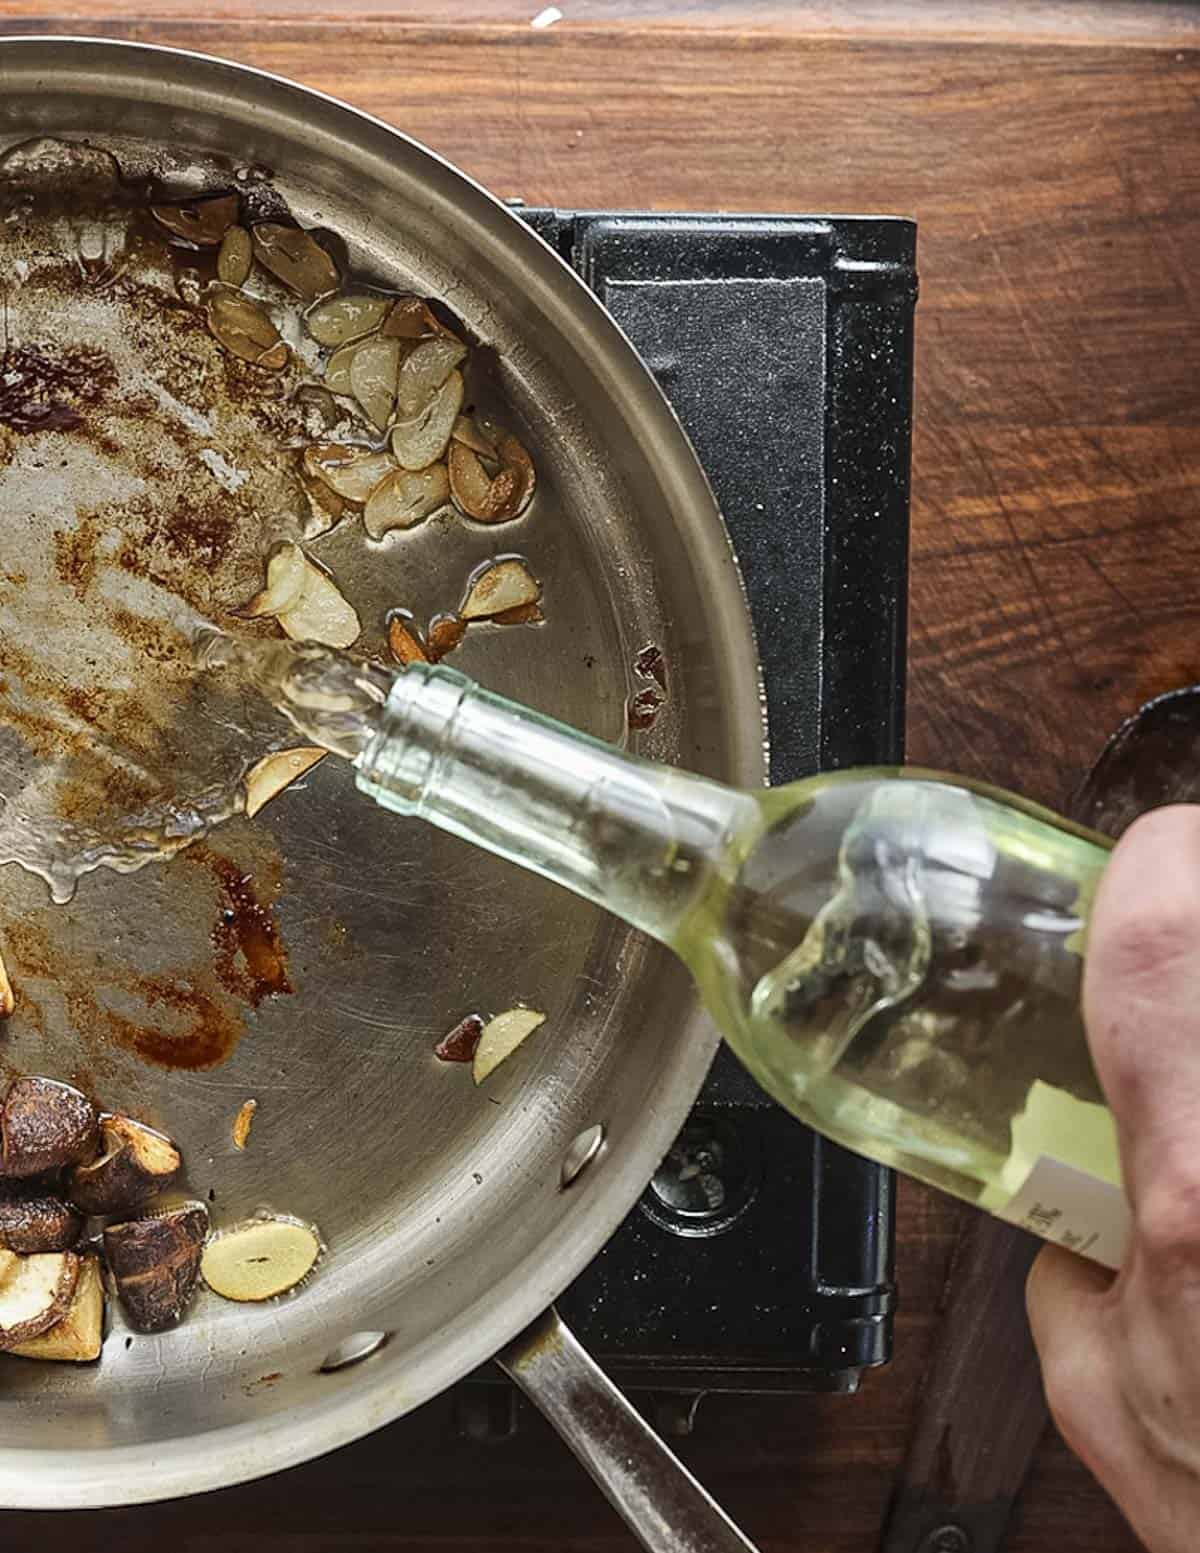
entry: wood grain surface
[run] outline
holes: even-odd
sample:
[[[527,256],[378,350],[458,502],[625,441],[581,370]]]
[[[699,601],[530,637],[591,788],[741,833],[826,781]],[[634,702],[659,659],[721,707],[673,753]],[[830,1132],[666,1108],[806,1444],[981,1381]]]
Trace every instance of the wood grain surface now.
[[[922,265],[914,467],[910,752],[915,761],[980,775],[1061,806],[1114,725],[1145,697],[1200,677],[1200,336],[1195,325],[1200,253],[1200,15],[1188,5],[786,4],[724,0],[559,0],[566,20],[534,30],[537,0],[433,0],[424,8],[375,0],[214,0],[196,22],[194,0],[146,0],[134,18],[120,0],[79,0],[72,10],[0,0],[0,29],[100,33],[204,49],[280,72],[350,100],[424,140],[502,195],[573,206],[897,212],[920,220]],[[324,1462],[198,1502],[78,1517],[6,1516],[0,1540],[14,1548],[306,1553],[310,1550],[531,1553],[568,1548],[606,1553],[631,1546],[616,1520],[541,1423],[529,1419],[515,1443],[484,1448],[455,1441],[443,1401]],[[683,1456],[764,1549],[802,1553],[871,1553],[924,1370],[958,1210],[911,1186],[901,1193],[901,1312],[896,1362],[854,1398],[709,1400]],[[1056,1439],[1046,1440],[1009,1543],[1014,1553],[1129,1553],[1137,1546],[1112,1507]]]

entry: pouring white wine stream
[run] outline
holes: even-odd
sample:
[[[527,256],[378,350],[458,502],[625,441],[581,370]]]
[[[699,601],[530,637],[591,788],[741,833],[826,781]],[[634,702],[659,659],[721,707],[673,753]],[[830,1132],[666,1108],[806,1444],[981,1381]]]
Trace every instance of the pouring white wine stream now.
[[[818,776],[777,789],[740,791],[627,754],[489,692],[449,668],[415,664],[395,674],[317,646],[235,642],[214,634],[200,647],[204,664],[245,675],[312,740],[353,761],[358,788],[385,808],[427,820],[603,906],[669,946],[685,962],[724,1037],[763,1087],[790,1112],[837,1141],[1112,1266],[1119,1265],[1128,1228],[1114,1129],[1087,1051],[1079,998],[1088,907],[1109,854],[1106,839],[1021,799],[963,779],[912,769],[873,769]]]

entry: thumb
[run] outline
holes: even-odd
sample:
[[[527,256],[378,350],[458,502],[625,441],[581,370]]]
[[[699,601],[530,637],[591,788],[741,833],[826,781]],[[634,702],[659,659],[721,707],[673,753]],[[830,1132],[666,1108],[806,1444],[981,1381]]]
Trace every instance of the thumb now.
[[[1072,1332],[1087,1332],[1089,1324],[1083,1320],[1083,1308],[1091,1297],[1105,1294],[1111,1287],[1115,1276],[1111,1271],[1055,1245],[1045,1245],[1034,1262],[1026,1284],[1026,1305],[1035,1344],[1044,1359],[1046,1348],[1055,1347],[1070,1339]]]
[[[1049,1409],[1068,1444],[1102,1480],[1106,1480],[1105,1463],[1113,1459],[1120,1410],[1113,1405],[1115,1392],[1110,1350],[1101,1329],[1103,1300],[1117,1275],[1057,1246],[1047,1244],[1037,1256],[1026,1283],[1026,1304],[1034,1343],[1038,1353]]]

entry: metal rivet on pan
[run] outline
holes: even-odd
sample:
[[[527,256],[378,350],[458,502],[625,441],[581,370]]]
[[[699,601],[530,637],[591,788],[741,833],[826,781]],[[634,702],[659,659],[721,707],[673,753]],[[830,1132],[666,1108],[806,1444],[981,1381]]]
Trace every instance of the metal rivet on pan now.
[[[570,1187],[579,1177],[586,1167],[598,1157],[603,1148],[605,1137],[605,1127],[598,1123],[587,1128],[576,1137],[567,1150],[562,1165],[560,1183],[562,1190]]]
[[[359,1363],[378,1351],[387,1343],[390,1333],[378,1331],[364,1331],[351,1334],[329,1352],[319,1367],[320,1373],[330,1373]]]

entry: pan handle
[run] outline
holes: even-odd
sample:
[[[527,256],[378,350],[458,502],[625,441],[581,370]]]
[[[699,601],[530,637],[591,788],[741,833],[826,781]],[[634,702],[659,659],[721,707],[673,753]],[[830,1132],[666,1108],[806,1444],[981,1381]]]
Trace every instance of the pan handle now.
[[[497,1362],[549,1420],[649,1553],[756,1553],[753,1546],[637,1412],[572,1334],[555,1309],[548,1309],[497,1355]]]

